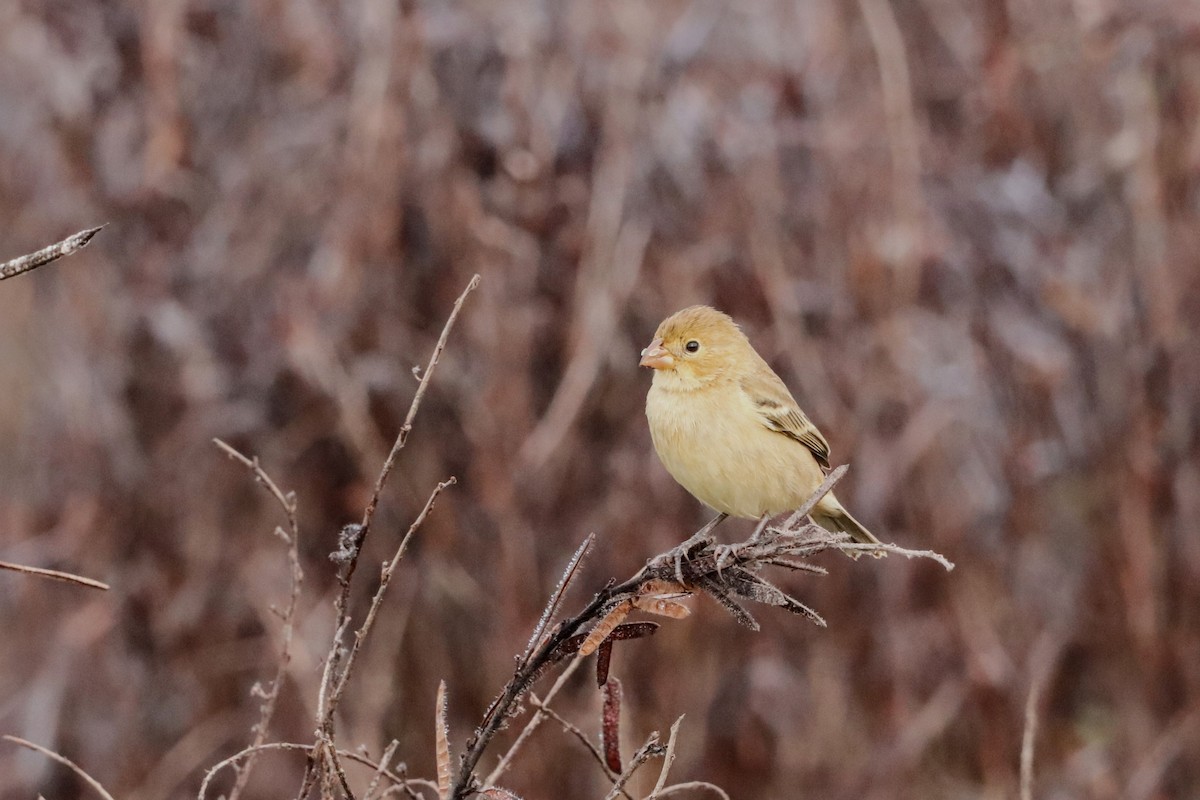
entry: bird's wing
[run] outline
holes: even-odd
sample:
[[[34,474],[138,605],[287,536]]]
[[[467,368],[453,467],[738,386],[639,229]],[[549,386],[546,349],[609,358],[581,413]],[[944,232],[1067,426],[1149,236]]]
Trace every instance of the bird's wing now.
[[[751,402],[762,423],[771,430],[781,433],[808,447],[820,465],[828,469],[830,453],[828,442],[798,405],[780,378],[768,368],[764,371],[758,371],[741,379],[741,387]]]

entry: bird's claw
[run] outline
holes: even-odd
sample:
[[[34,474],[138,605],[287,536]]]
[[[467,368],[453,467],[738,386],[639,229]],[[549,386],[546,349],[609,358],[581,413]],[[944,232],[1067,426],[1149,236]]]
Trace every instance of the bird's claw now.
[[[689,558],[696,552],[711,544],[715,540],[705,532],[695,535],[671,550],[653,558],[648,563],[648,567],[652,569],[660,568],[668,564],[673,564],[676,581],[682,585],[687,585],[683,575],[682,564],[685,558]]]
[[[731,558],[735,556],[736,551],[736,547],[732,545],[722,545],[714,546],[715,563],[716,569],[719,577],[722,577],[722,569],[726,562]]]

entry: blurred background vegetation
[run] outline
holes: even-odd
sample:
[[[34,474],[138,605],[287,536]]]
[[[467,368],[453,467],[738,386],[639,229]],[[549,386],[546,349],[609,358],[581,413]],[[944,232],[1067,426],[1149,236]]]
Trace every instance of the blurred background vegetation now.
[[[271,737],[310,742],[320,662],[329,643],[336,530],[358,517],[452,301],[473,273],[481,272],[381,509],[363,568],[387,556],[437,480],[458,476],[414,543],[343,706],[342,743],[378,751],[394,736],[413,773],[432,776],[434,691],[446,679],[456,746],[508,675],[565,560],[590,530],[599,543],[566,606],[688,535],[707,515],[656,463],[642,411],[649,377],[636,359],[662,316],[699,301],[735,315],[852,469],[838,493],[883,540],[942,551],[959,565],[825,558],[829,577],[792,577],[787,586],[830,621],[825,631],[778,611],[753,635],[705,599],[691,618],[616,650],[630,746],[686,713],[673,779],[709,779],[740,798],[1013,798],[1026,697],[1041,682],[1035,797],[1186,798],[1200,797],[1200,184],[1200,17],[1194,4],[1116,0],[744,0],[465,0],[116,0],[0,2],[0,259],[26,253],[92,224],[109,224],[86,252],[0,286],[0,559],[78,571],[113,583],[108,594],[0,573],[0,730],[61,750],[123,800],[194,797],[203,768],[243,747],[258,710],[250,688],[272,675],[288,575],[275,504],[209,442],[217,436],[252,454],[299,500],[306,578],[295,651]],[[602,797],[607,783],[578,743],[544,725],[507,782],[527,798]],[[78,797],[88,790],[41,756],[0,747],[0,798]],[[298,787],[299,758],[264,756],[249,796],[286,797]],[[560,700],[560,711],[594,732],[599,694],[582,673]]]

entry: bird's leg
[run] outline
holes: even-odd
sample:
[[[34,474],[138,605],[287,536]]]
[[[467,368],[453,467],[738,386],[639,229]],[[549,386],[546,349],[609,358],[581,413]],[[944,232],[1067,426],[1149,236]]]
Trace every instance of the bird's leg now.
[[[764,513],[760,519],[749,541],[752,543],[759,543],[762,539],[771,515],[768,513]]]
[[[727,513],[721,512],[677,548],[686,552],[689,551],[699,543],[707,541],[712,530],[729,516]]]
[[[651,560],[650,566],[660,566],[666,562],[674,561],[676,578],[680,584],[684,584],[682,572],[682,560],[694,550],[710,541],[710,532],[729,516],[722,511],[688,539],[670,551]]]

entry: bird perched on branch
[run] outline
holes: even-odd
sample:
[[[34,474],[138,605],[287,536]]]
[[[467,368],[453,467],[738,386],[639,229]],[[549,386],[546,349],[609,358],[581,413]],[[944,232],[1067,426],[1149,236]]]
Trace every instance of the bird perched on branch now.
[[[651,343],[642,351],[640,365],[655,370],[645,407],[655,450],[670,474],[695,497],[720,514],[685,544],[685,548],[700,541],[727,516],[762,519],[799,508],[821,484],[830,465],[828,442],[797,404],[788,389],[729,316],[708,306],[692,306],[670,316],[660,324]],[[831,491],[812,508],[811,519],[828,530],[846,532],[856,543],[880,542],[844,508]]]

